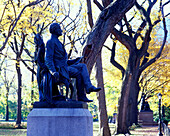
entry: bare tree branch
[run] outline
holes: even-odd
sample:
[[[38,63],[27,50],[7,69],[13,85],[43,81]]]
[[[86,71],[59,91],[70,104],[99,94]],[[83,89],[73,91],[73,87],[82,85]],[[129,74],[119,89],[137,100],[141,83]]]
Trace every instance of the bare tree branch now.
[[[15,47],[14,45],[15,49],[14,47],[14,53],[15,51],[17,55],[19,51],[18,48],[17,42],[16,35],[14,35],[14,43]]]
[[[0,24],[2,20],[5,13],[6,8],[9,3],[9,1],[8,1],[5,6],[2,13],[0,21]]]
[[[134,35],[134,40],[136,43],[137,38],[141,35],[141,31],[145,28],[146,24],[146,21],[144,19],[140,26],[136,32],[135,37]]]
[[[154,2],[149,2],[149,7],[148,5],[147,11],[141,6],[136,2],[135,4],[139,11],[142,11],[142,13],[145,17],[147,22],[149,25],[149,27],[145,34],[145,37],[143,41],[142,46],[139,51],[139,59],[145,54],[148,48],[150,40],[151,40],[150,34],[151,34],[153,26],[150,18],[150,15],[152,7],[153,7],[157,0],[152,1]],[[143,27],[141,27],[141,31],[145,25],[145,22],[142,23]],[[136,36],[135,38],[137,38]]]
[[[75,43],[73,39],[72,41],[71,35],[67,37],[69,38],[67,39],[69,39],[71,44],[71,48],[68,54],[68,58],[70,58],[74,47],[75,47],[74,44]]]
[[[104,9],[102,5],[96,0],[93,0],[93,1],[101,11]]]
[[[8,51],[8,47],[7,49],[3,59],[1,60],[0,67],[0,72],[2,69],[2,67],[4,63],[7,56],[8,55],[6,55]]]
[[[125,34],[122,33],[115,28],[114,27],[111,31],[111,33],[115,36],[118,41],[119,39],[119,43],[120,42],[124,45],[125,45],[126,48],[130,51],[135,49],[137,47],[134,46],[134,42],[132,38],[131,38]]]
[[[20,50],[18,56],[20,58],[23,51],[24,44],[25,40],[25,38],[27,35],[28,34],[24,34],[22,31],[22,40]]]
[[[137,2],[136,0],[135,5],[140,12],[142,13],[149,24],[151,26],[152,26],[151,21],[149,15],[145,9],[137,3]],[[149,9],[148,11],[150,11]],[[150,6],[149,5],[149,7],[150,7]]]
[[[159,51],[156,56],[144,65],[140,68],[140,72],[141,72],[146,69],[146,68],[152,64],[160,57],[166,42],[167,36],[168,31],[167,31],[165,18],[164,15],[163,7],[162,5],[162,9],[161,12],[162,10],[163,23],[164,33],[164,37],[163,42],[159,50]]]
[[[127,20],[126,15],[124,15],[124,19],[125,23],[126,26],[130,37],[132,38],[132,28],[130,24],[129,24]]]
[[[86,0],[87,2],[87,7],[88,21],[91,28],[93,27],[93,20],[92,13],[91,4],[91,0]]]
[[[32,59],[35,57],[31,56],[31,54],[28,49],[24,46],[24,50],[28,56]]]
[[[14,82],[15,76],[16,75],[14,75],[10,83],[10,86],[8,87],[12,87],[12,83]]]
[[[112,49],[105,45],[102,46],[106,48],[110,51],[112,51]]]
[[[158,90],[159,87],[161,87],[166,84],[170,82],[170,80],[168,80],[154,87],[153,89],[149,90],[150,94],[153,94],[153,92],[156,92],[154,91]],[[154,96],[152,95],[149,97]]]
[[[115,53],[116,47],[115,49],[116,45],[116,42],[113,42],[113,45],[111,53],[111,57],[110,62],[117,68],[122,72],[122,79],[123,79],[125,71],[125,69],[116,61],[115,60]]]
[[[14,11],[15,18],[16,20],[16,12],[15,7],[12,0],[10,0]]]
[[[36,75],[36,71],[35,73],[34,69],[30,68],[28,64],[22,59],[21,60],[22,62],[29,71],[30,71],[35,75]]]

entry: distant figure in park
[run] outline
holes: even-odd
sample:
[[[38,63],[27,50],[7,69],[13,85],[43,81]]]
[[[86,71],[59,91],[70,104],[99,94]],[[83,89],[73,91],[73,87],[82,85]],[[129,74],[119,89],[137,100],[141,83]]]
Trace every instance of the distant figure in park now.
[[[148,102],[146,101],[145,100],[146,95],[143,95],[141,99],[141,108],[140,112],[147,112],[145,111],[149,112],[152,112],[152,110],[151,110]]]

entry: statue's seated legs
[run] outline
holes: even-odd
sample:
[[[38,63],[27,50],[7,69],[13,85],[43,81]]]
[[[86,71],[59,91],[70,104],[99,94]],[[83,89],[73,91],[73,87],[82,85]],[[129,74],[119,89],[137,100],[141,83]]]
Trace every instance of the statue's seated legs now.
[[[83,82],[84,85],[83,86],[85,87],[86,91],[86,93],[90,94],[92,92],[97,92],[101,90],[101,88],[97,88],[93,86],[90,80],[90,78],[87,68],[86,64],[82,63],[77,64],[68,66],[69,76],[72,77],[76,78],[77,82],[79,79],[80,78],[82,78],[82,83],[79,84],[81,87]]]
[[[73,87],[71,83],[65,78],[61,76],[60,77],[58,82],[56,82],[55,78],[49,72],[45,72],[43,78],[43,91],[44,99],[48,101],[49,102],[53,102],[53,98],[55,98],[55,100],[63,100],[63,98],[69,99],[68,98],[69,86],[71,89],[71,97],[69,98],[72,98],[73,91]],[[76,78],[76,82],[77,96],[77,100],[80,101],[88,102],[92,102],[92,100],[90,100],[86,97],[86,93],[85,92],[89,93],[92,92],[96,92],[100,90],[102,88],[97,88],[92,85],[90,80],[86,65],[82,63],[79,63],[79,64],[68,66],[68,69],[70,78]],[[61,93],[58,88],[57,85],[58,85],[62,84],[63,82],[66,87],[66,95],[65,97],[61,95]]]
[[[86,88],[86,92],[96,92],[100,90],[102,88],[97,88],[92,85],[90,80],[89,73],[88,73],[86,65],[82,63],[77,64],[68,66],[69,76],[72,78],[76,78],[76,84],[77,92],[78,100],[81,101],[88,102],[92,102],[92,100],[89,100],[86,96],[85,90]]]

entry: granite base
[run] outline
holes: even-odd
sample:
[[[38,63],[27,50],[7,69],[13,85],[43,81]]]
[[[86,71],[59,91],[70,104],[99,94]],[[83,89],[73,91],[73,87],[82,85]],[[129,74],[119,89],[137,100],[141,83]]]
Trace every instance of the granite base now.
[[[27,136],[93,136],[93,119],[91,114],[88,109],[82,108],[33,108],[33,109],[30,113],[27,118]]]

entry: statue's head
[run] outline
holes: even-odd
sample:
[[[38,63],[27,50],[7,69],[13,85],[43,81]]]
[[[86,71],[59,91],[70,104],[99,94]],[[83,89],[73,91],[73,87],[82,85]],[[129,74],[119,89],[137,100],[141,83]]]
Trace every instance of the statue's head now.
[[[61,36],[62,35],[62,31],[60,25],[57,23],[53,23],[50,25],[50,29],[49,30],[51,34],[56,34],[54,35]]]

